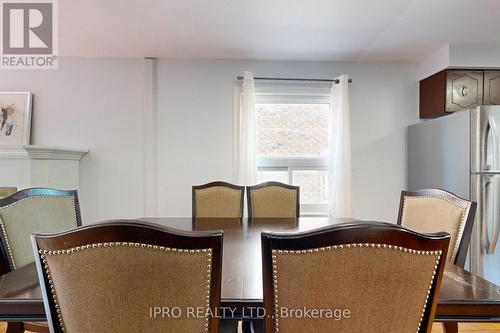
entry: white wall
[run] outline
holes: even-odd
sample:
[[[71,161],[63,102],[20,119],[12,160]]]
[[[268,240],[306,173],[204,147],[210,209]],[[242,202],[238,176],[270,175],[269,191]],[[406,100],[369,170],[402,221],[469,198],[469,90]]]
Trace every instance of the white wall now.
[[[395,221],[400,191],[406,187],[405,126],[417,121],[417,87],[414,64],[344,63],[158,60],[156,78],[157,87],[158,201],[157,213],[161,216],[189,216],[191,212],[191,185],[218,179],[233,181],[233,89],[236,83],[235,76],[249,69],[261,76],[307,77],[333,77],[348,72],[354,81],[351,88],[353,163],[353,210],[356,217],[366,219]],[[21,71],[2,71],[0,86],[1,91],[30,91],[34,92],[33,130],[32,143],[37,144],[65,146],[89,149],[90,153],[82,159],[80,195],[84,222],[114,218],[132,218],[145,215],[144,198],[144,172],[151,169],[144,161],[144,137],[145,95],[145,67],[143,59],[61,59],[59,70]]]
[[[445,45],[423,59],[418,63],[416,71],[416,79],[419,81],[431,76],[440,71],[446,68],[450,65],[450,44]]]
[[[418,81],[422,80],[446,68],[465,68],[496,69],[500,68],[500,46],[480,44],[447,44],[423,59],[417,64],[416,77]]]
[[[141,108],[144,102],[144,60],[60,59],[59,70],[1,70],[0,91],[32,91],[34,95],[32,133],[32,143],[89,149],[90,153],[83,158],[81,164],[80,195],[83,223],[97,220],[124,217],[135,217],[143,215],[142,115]]]
[[[473,44],[458,44],[450,45],[450,67],[477,68],[500,68],[500,46],[495,45]]]
[[[256,76],[328,78],[348,73],[354,82],[351,86],[352,139],[353,151],[353,213],[357,218],[391,221],[396,221],[400,191],[406,187],[406,143],[405,130],[408,125],[417,121],[417,84],[415,78],[415,64],[349,63],[317,63],[295,62],[159,60],[157,75],[158,149],[158,214],[162,216],[188,216],[191,211],[191,185],[216,180],[233,181],[233,88],[237,83],[234,77],[246,70],[252,70]]]

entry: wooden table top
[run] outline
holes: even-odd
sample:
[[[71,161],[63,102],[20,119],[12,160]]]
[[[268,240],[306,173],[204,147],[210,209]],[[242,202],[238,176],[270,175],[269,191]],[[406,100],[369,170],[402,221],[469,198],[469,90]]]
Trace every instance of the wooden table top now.
[[[262,302],[262,279],[260,233],[265,230],[270,231],[302,231],[353,220],[341,220],[322,217],[305,217],[298,219],[256,219],[250,222],[245,219],[242,221],[230,219],[201,219],[194,221],[190,218],[141,218],[141,220],[185,230],[224,230],[222,282],[222,305],[239,307],[250,306],[260,306]],[[468,321],[500,321],[500,291],[499,287],[452,264],[447,266],[440,292],[436,314],[436,320],[441,321],[451,320]],[[38,281],[35,265],[30,264],[15,271],[0,277],[0,320],[43,320],[45,316]]]

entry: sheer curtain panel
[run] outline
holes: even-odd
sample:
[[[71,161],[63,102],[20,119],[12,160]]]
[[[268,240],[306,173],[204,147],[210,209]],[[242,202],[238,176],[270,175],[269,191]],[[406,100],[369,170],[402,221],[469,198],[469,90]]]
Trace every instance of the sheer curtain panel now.
[[[346,218],[351,217],[351,150],[350,127],[349,100],[349,76],[344,74],[338,77],[339,83],[333,83],[331,93],[332,105],[330,121],[330,135],[328,163],[329,165],[328,180],[330,193],[329,196],[329,215],[333,217],[342,218]]]
[[[237,182],[241,185],[252,185],[256,183],[257,179],[256,152],[256,127],[255,104],[255,87],[253,73],[249,71],[245,71],[243,74],[242,92],[240,101],[238,129],[237,160],[236,176]]]

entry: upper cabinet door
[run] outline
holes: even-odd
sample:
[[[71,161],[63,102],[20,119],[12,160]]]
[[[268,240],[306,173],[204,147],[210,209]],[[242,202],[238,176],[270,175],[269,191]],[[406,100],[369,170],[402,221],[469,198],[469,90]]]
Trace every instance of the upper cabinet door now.
[[[447,72],[447,88],[446,111],[449,112],[453,112],[475,107],[483,104],[483,71],[463,71],[451,70]]]
[[[485,71],[484,78],[484,105],[500,105],[500,71]]]

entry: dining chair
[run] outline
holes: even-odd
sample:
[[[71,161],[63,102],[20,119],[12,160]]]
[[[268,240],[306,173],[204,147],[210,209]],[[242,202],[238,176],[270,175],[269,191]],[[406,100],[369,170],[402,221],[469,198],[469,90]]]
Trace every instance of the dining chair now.
[[[276,223],[291,225],[296,225],[297,219],[300,215],[300,187],[286,184],[280,182],[270,181],[247,187],[247,208],[249,220],[249,226],[258,225],[260,219],[274,219]],[[244,333],[260,331],[260,322],[244,320],[242,323]]]
[[[273,182],[266,182],[253,186],[247,187],[248,214],[250,218],[298,218],[300,215],[300,187],[272,181]]]
[[[12,194],[16,192],[17,190],[17,188],[15,187],[0,187],[0,198],[2,198]]]
[[[127,332],[191,332],[218,332],[219,318],[205,314],[216,313],[220,306],[223,231],[199,232],[181,231],[154,224],[130,220],[121,220],[85,226],[64,232],[52,234],[33,234],[32,240],[43,298],[49,326],[52,333],[73,332],[95,332],[104,333]]]
[[[477,204],[474,202],[463,199],[447,191],[439,189],[425,189],[412,192],[402,191],[401,195],[398,219],[398,224],[415,231],[424,233],[442,231],[446,231],[451,235],[450,246],[448,253],[447,261],[464,268],[471,236]]]
[[[203,185],[193,186],[192,189],[192,216],[195,218],[243,218],[244,186],[239,186],[225,182],[219,181],[215,181]]]
[[[448,251],[447,261],[463,268],[466,260],[474,221],[477,203],[463,199],[447,191],[439,189],[425,189],[412,192],[402,191],[401,195],[398,219],[398,224],[419,232],[424,232],[447,231],[451,236],[450,247]],[[458,332],[458,323],[454,322],[444,322],[443,326],[445,333],[453,333]]]
[[[0,236],[4,261],[9,266],[3,268],[2,274],[33,262],[34,258],[31,248],[30,235],[34,232],[52,232],[59,231],[81,225],[81,219],[77,191],[71,190],[71,191],[43,188],[27,188],[4,198],[0,198],[0,225],[1,231]]]
[[[352,222],[299,233],[272,233],[266,232],[261,234],[265,311],[264,332],[307,332],[311,333],[330,332],[356,333],[361,332],[414,333],[431,332],[439,291],[444,270],[450,236],[446,233],[421,234],[393,224],[369,222]]]
[[[0,199],[0,274],[4,274],[21,267],[34,261],[30,238],[32,232],[51,232],[60,231],[81,225],[81,218],[77,191],[69,191],[44,188],[28,188]],[[42,322],[26,322],[22,323],[8,323],[8,332],[22,332],[27,329],[32,332],[43,333],[49,332],[47,324]]]
[[[193,227],[210,230],[213,226],[213,219],[225,219],[224,223],[233,225],[241,221],[243,217],[244,199],[244,187],[221,181],[215,181],[209,183],[192,187],[192,207]],[[233,320],[225,320],[220,323],[220,328],[221,332],[237,332],[238,321]],[[222,220],[216,223],[222,223]]]

